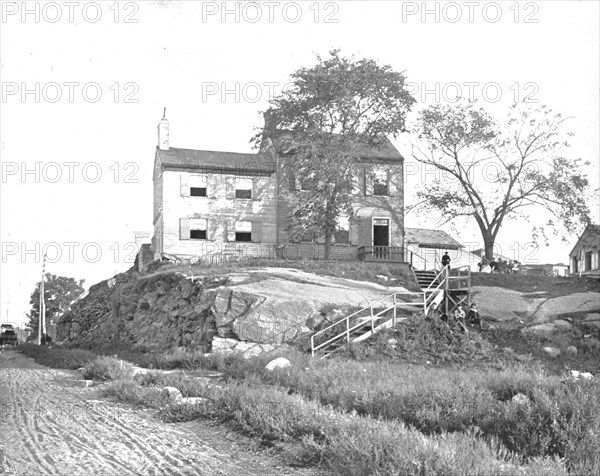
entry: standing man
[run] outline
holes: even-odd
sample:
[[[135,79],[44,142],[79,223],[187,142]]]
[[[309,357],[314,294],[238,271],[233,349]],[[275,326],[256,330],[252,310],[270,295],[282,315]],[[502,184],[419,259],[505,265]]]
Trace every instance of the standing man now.
[[[447,251],[445,251],[443,256],[442,257],[441,262],[443,267],[449,267],[450,265],[451,259],[449,256]]]

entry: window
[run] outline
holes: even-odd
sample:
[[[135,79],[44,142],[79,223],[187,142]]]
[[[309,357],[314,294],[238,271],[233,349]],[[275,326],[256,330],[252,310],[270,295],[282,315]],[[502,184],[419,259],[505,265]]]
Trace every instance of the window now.
[[[235,242],[248,242],[252,241],[252,221],[235,221]]]
[[[205,240],[207,239],[207,219],[202,219],[192,218],[189,220],[190,232],[190,239],[194,239]]]
[[[373,190],[373,195],[378,196],[388,196],[388,180],[387,171],[379,169],[375,171],[374,175]]]
[[[236,178],[235,187],[235,198],[242,199],[252,199],[252,195],[253,183],[252,179]]]
[[[337,226],[335,232],[335,244],[350,244],[350,226],[348,217],[340,216],[338,220]]]
[[[207,176],[203,174],[201,175],[190,175],[188,179],[189,193],[190,196],[199,197],[207,197]]]
[[[206,187],[190,187],[190,196],[205,197],[207,196],[206,189]]]

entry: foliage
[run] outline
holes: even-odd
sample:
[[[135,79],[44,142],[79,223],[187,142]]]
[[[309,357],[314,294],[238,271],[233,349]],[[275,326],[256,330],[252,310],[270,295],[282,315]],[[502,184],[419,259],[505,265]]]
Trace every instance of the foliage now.
[[[159,414],[168,421],[185,421],[200,418],[211,418],[230,423],[236,428],[267,442],[280,441],[294,443],[286,453],[295,463],[320,466],[330,474],[351,475],[377,474],[436,475],[465,475],[479,474],[502,475],[556,475],[567,474],[561,462],[547,458],[537,458],[525,464],[496,442],[486,442],[475,433],[446,433],[425,437],[418,431],[396,421],[384,421],[351,413],[341,412],[298,395],[291,395],[283,390],[260,386],[256,379],[229,385],[207,387],[197,382],[198,389],[202,389],[206,402],[198,405],[157,405],[157,395],[151,387],[135,387],[135,383],[114,382],[103,393],[125,401],[137,403],[148,399],[148,406],[159,408]]]
[[[33,358],[38,363],[52,368],[65,369],[78,369],[86,365],[93,360],[97,358],[97,354],[81,349],[69,349],[58,347],[47,347],[28,343],[18,347],[18,351],[29,357]]]
[[[69,310],[72,302],[84,292],[83,286],[84,279],[77,281],[73,278],[54,275],[50,273],[46,273],[44,279],[44,289],[46,328],[51,320],[57,321],[63,314]],[[38,282],[30,297],[31,310],[28,315],[29,320],[28,327],[32,329],[32,336],[37,336],[39,323],[40,302],[40,282]]]
[[[589,210],[585,200],[589,184],[582,167],[590,163],[567,157],[568,139],[572,134],[564,130],[566,119],[545,106],[537,108],[514,104],[504,125],[499,124],[482,108],[477,108],[475,102],[459,102],[451,105],[433,105],[420,112],[415,130],[421,143],[413,152],[413,157],[424,165],[433,166],[441,172],[441,176],[423,185],[417,196],[422,200],[416,208],[439,211],[447,222],[460,217],[474,218],[482,235],[487,260],[493,257],[493,246],[499,231],[506,220],[513,218],[530,218],[529,211],[546,212],[553,218],[546,224],[555,230],[560,222],[567,232],[575,232],[581,224],[589,222]],[[539,236],[546,237],[545,228],[533,228],[532,233],[535,241]]]
[[[373,60],[341,57],[339,50],[332,50],[328,59],[317,56],[317,64],[309,68],[301,68],[291,75],[291,85],[280,95],[271,100],[271,108],[265,114],[265,126],[254,139],[264,149],[269,139],[279,142],[278,148],[287,151],[285,166],[293,180],[301,185],[302,190],[288,194],[291,205],[291,218],[288,226],[292,237],[319,236],[324,238],[326,259],[330,257],[339,216],[353,217],[350,191],[353,177],[358,177],[363,170],[362,158],[366,149],[377,149],[387,144],[387,136],[396,136],[405,129],[405,118],[415,101],[406,88],[404,74],[395,71],[388,65],[381,66]]]
[[[113,357],[101,356],[87,364],[84,368],[83,375],[84,379],[91,379],[103,381],[110,380],[133,378],[133,367],[131,363]]]

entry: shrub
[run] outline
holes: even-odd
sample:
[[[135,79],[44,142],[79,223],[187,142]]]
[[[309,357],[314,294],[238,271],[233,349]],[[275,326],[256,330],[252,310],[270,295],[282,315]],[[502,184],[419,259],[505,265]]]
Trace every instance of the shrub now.
[[[20,346],[16,349],[28,357],[32,357],[37,363],[53,368],[66,369],[77,369],[83,367],[98,357],[92,352],[79,349],[70,349],[52,346],[41,346],[27,343]]]
[[[137,383],[132,380],[118,380],[110,383],[102,392],[103,396],[114,398],[122,402],[158,409],[164,406],[168,403],[168,397],[160,391],[162,389],[140,387]]]
[[[108,380],[129,379],[133,377],[133,366],[128,362],[112,357],[101,356],[84,367],[83,376],[86,379],[91,379],[104,381]]]

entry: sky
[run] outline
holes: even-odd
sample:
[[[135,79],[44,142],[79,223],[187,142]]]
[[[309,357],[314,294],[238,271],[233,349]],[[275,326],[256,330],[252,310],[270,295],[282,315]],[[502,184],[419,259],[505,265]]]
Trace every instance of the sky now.
[[[599,1],[476,2],[324,1],[284,2],[139,1],[1,2],[0,32],[0,150],[2,166],[0,214],[2,252],[0,316],[3,322],[22,322],[30,307],[29,297],[40,278],[43,252],[48,254],[47,272],[86,280],[86,287],[131,268],[135,254],[134,231],[152,231],[152,168],[157,140],[157,125],[166,106],[172,147],[241,152],[252,152],[250,141],[270,98],[284,89],[292,71],[315,64],[317,54],[326,57],[331,49],[340,49],[343,55],[373,59],[405,73],[418,108],[435,103],[451,103],[457,94],[474,99],[502,120],[514,100],[547,106],[569,118],[569,128],[576,133],[571,139],[570,157],[591,161],[586,171],[594,189],[598,187],[600,164]],[[550,237],[549,247],[532,248],[531,226],[545,217],[536,215],[533,222],[515,221],[502,228],[497,242],[503,254],[542,263],[566,262],[577,237]],[[401,136],[393,142],[411,165],[405,183],[405,202],[410,205],[427,175],[410,156],[411,137]],[[460,241],[476,248],[482,241],[473,222],[444,228]],[[406,215],[406,226],[437,227],[438,217]],[[595,221],[599,222],[597,193],[590,203]]]

